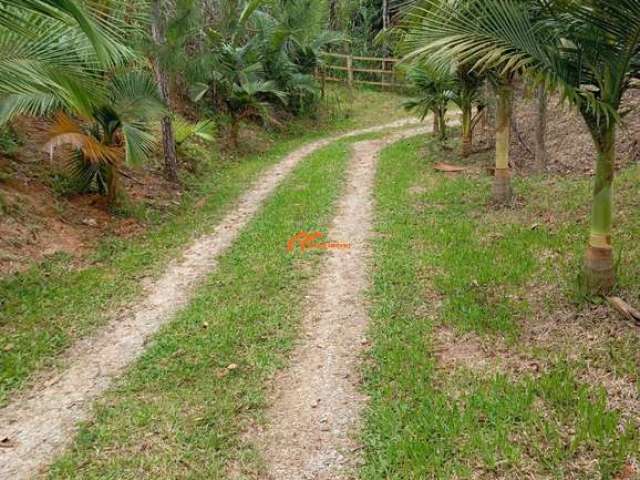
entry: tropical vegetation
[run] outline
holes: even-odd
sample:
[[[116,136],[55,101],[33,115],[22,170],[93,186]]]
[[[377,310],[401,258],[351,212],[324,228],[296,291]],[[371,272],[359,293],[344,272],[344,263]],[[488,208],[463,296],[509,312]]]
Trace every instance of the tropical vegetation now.
[[[617,128],[624,114],[623,99],[633,80],[640,77],[640,1],[628,0],[613,3],[605,0],[570,1],[558,0],[459,0],[449,1],[427,0],[410,8],[405,18],[401,46],[409,58],[425,59],[443,68],[456,64],[471,65],[473,70],[488,76],[495,88],[497,101],[496,112],[496,156],[494,196],[501,204],[510,199],[509,142],[514,80],[519,77],[525,77],[551,91],[558,90],[564,99],[578,109],[591,133],[598,154],[594,189],[591,228],[585,264],[585,281],[591,291],[610,291],[615,282],[615,266],[611,235],[613,212],[613,185]]]
[[[294,348],[327,355],[304,370],[322,393],[295,406],[318,415],[295,441],[317,433],[313,448],[332,449],[337,429],[321,396],[336,391],[336,378],[364,391],[367,401],[346,403],[347,417],[360,420],[349,448],[309,468],[354,465],[361,479],[486,478],[638,478],[640,442],[640,312],[631,305],[640,298],[640,212],[637,197],[640,155],[640,0],[0,0],[0,418],[16,404],[39,402],[42,382],[56,391],[76,351],[100,368],[105,361],[83,342],[113,337],[111,325],[141,326],[153,312],[155,331],[134,347],[139,356],[98,385],[106,385],[69,448],[41,473],[52,478],[268,478],[271,460],[252,433],[263,429],[273,388],[296,383],[278,371],[303,364]],[[287,240],[342,224],[338,211],[368,212],[343,230],[367,234],[366,239],[335,238],[351,244],[347,252],[287,251]],[[348,300],[308,293],[323,269],[349,283],[353,273],[340,260],[343,253],[360,260],[370,276],[347,285]],[[341,328],[335,318],[359,322],[352,332],[327,336],[324,321]],[[308,302],[323,302],[323,318],[306,331]],[[338,341],[361,351],[353,364],[335,352]],[[29,443],[0,431],[0,451]],[[169,284],[181,305],[154,305]],[[82,391],[76,404],[88,412],[91,401]],[[31,415],[19,415],[12,428]]]
[[[200,120],[216,116],[221,124],[228,123],[230,145],[237,149],[241,122],[253,121],[276,126],[287,116],[311,113],[320,98],[319,86],[313,76],[323,48],[343,42],[341,34],[325,30],[326,6],[324,2],[300,0],[216,2],[170,1],[25,0],[18,2],[2,1],[2,37],[0,41],[1,97],[0,120],[6,123],[21,115],[50,119],[49,133],[43,146],[53,155],[57,146],[70,145],[70,172],[76,179],[80,189],[95,188],[108,195],[110,203],[116,203],[118,178],[124,164],[146,160],[156,151],[156,130],[161,134],[166,176],[173,181],[179,181],[175,131],[179,116],[178,108],[187,102],[202,112]]]

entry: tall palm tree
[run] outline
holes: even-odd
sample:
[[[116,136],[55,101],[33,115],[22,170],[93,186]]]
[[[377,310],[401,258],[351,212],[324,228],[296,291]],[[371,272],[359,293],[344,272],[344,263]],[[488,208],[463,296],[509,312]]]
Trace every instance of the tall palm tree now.
[[[505,74],[527,72],[549,87],[559,88],[564,97],[578,108],[588,127],[598,154],[597,158],[590,233],[585,263],[585,275],[588,288],[593,292],[611,291],[615,283],[614,261],[612,244],[613,192],[616,134],[622,115],[622,100],[633,79],[640,77],[640,0],[453,0],[437,5],[437,14],[421,15],[419,10],[414,24],[420,43],[415,52],[444,59],[454,57],[474,64],[478,70],[493,70]],[[431,6],[435,0],[425,0]]]

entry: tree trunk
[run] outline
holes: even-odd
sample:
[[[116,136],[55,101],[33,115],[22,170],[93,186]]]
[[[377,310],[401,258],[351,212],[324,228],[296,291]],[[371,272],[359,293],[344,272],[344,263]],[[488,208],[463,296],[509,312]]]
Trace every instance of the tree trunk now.
[[[329,0],[329,19],[328,23],[329,25],[329,29],[335,31],[339,30],[338,19],[338,0]]]
[[[547,94],[544,86],[542,85],[538,87],[537,94],[537,110],[536,129],[535,136],[536,140],[535,149],[535,170],[538,172],[542,172],[546,170],[547,162],[546,136],[547,120]]]
[[[108,164],[107,169],[107,202],[110,207],[112,207],[116,205],[118,199],[119,183],[119,175],[118,171],[116,167]]]
[[[602,294],[610,292],[616,283],[613,252],[611,237],[613,210],[613,183],[616,152],[615,142],[616,136],[616,126],[612,123],[596,140],[596,145],[598,152],[594,190],[590,235],[585,264],[585,274],[588,291],[594,294]]]
[[[176,145],[171,116],[167,115],[162,118],[161,124],[162,128],[163,146],[165,169],[166,176],[171,181],[178,181]],[[165,28],[165,21],[161,9],[161,0],[153,0],[152,9],[152,34],[155,45],[158,51],[163,47],[166,41]],[[155,74],[161,100],[170,109],[169,82],[167,73],[157,53],[154,63]]]
[[[471,155],[473,150],[473,141],[472,110],[471,105],[465,106],[462,112],[462,142],[461,153],[462,157],[467,157]]]
[[[239,148],[239,135],[240,121],[234,116],[232,116],[230,128],[230,142],[233,149],[236,150]]]
[[[493,189],[493,196],[495,203],[503,205],[509,203],[512,197],[511,178],[511,174],[509,162],[510,138],[512,113],[513,89],[511,85],[503,85],[498,88],[497,95],[496,124],[496,158],[495,173]]]
[[[389,3],[388,0],[382,0],[382,13],[383,31],[387,31],[390,25],[389,7]]]
[[[446,114],[446,110],[439,110],[438,113],[438,119],[439,125],[438,129],[439,133],[439,138],[442,143],[446,142],[447,138],[447,133]]]
[[[433,134],[439,137],[440,131],[440,125],[439,118],[437,110],[433,110]]]
[[[390,0],[382,0],[382,28],[383,32],[387,32],[390,26],[389,1]],[[383,56],[385,57],[389,55],[390,51],[387,38],[385,34],[383,48]],[[384,70],[386,70],[386,63],[383,67]]]

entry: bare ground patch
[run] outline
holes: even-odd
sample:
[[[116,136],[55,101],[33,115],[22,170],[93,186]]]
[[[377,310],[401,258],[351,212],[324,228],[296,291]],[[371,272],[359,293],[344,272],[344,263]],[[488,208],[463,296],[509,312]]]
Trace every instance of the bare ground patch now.
[[[638,328],[627,325],[605,307],[593,309],[598,313],[590,312],[577,315],[566,312],[537,323],[526,323],[522,334],[517,342],[511,345],[500,336],[480,336],[474,333],[461,334],[446,325],[435,328],[433,350],[440,368],[447,370],[463,368],[479,375],[505,374],[516,379],[525,375],[541,375],[559,361],[575,364],[578,381],[596,388],[605,389],[608,409],[620,412],[622,423],[637,422],[640,426],[640,390],[636,376],[614,371],[610,364],[611,341],[627,336],[640,340]]]

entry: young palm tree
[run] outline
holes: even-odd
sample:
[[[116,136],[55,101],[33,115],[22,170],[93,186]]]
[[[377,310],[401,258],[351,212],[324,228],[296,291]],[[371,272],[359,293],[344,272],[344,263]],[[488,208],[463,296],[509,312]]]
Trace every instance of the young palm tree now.
[[[452,100],[460,109],[462,113],[462,132],[461,153],[462,157],[468,157],[473,151],[473,134],[476,121],[473,117],[473,107],[482,107],[483,101],[481,91],[484,78],[472,70],[469,65],[458,64],[456,67],[454,95]]]
[[[426,63],[422,63],[411,68],[408,73],[407,78],[416,91],[417,96],[406,101],[403,105],[408,111],[415,111],[422,121],[431,111],[434,116],[434,133],[438,134],[438,139],[442,142],[447,141],[446,114],[450,103],[454,97],[455,77],[448,69],[435,67]]]
[[[462,113],[462,140],[461,153],[464,158],[472,153],[473,141],[473,130],[477,119],[473,119],[473,107],[482,107],[483,102],[481,92],[483,77],[473,72],[467,67],[459,65],[431,65],[427,62],[423,62],[410,69],[407,78],[419,95],[405,102],[404,105],[407,110],[417,111],[422,120],[432,111],[434,115],[434,131],[442,142],[446,140],[446,113],[451,103],[459,107]]]
[[[237,148],[239,144],[239,133],[240,123],[244,120],[261,120],[265,122],[278,123],[272,112],[272,106],[274,102],[286,103],[287,99],[286,93],[278,89],[274,81],[266,79],[263,66],[260,60],[259,52],[254,42],[249,42],[243,46],[238,47],[228,43],[220,43],[213,55],[204,58],[204,62],[200,67],[200,74],[203,81],[194,84],[193,97],[196,102],[203,99],[207,93],[213,93],[216,106],[220,105],[230,117],[229,139],[232,147]]]
[[[456,34],[448,34],[456,30],[456,21],[474,22],[483,20],[474,18],[474,6],[477,0],[427,0],[409,8],[401,28],[404,32],[400,46],[401,50],[408,58],[429,59],[430,62],[443,68],[459,68],[459,79],[463,85],[468,81],[472,92],[478,92],[479,88],[472,75],[478,72],[475,58],[471,55],[465,56],[456,50],[448,48],[449,42]],[[514,95],[513,82],[513,73],[507,70],[487,68],[481,72],[494,87],[497,99],[496,118],[496,153],[493,192],[494,201],[500,206],[509,203],[512,197],[510,162],[510,141],[512,105]],[[463,154],[467,154],[472,136],[472,128],[471,111],[468,106],[468,102],[462,102],[464,106],[463,111]],[[485,19],[486,23],[491,23],[491,19]]]
[[[57,113],[48,131],[48,140],[44,147],[46,151],[53,152],[56,147],[66,145],[72,147],[72,153],[67,162],[80,187],[86,188],[95,183],[100,191],[107,194],[109,204],[114,205],[118,198],[119,186],[119,179],[123,165],[127,163],[136,164],[148,158],[152,153],[156,143],[151,127],[164,113],[164,107],[158,95],[156,84],[150,76],[141,72],[132,72],[115,78],[110,84],[107,102],[93,109],[89,116],[74,115],[64,112]]]
[[[256,46],[260,52],[261,60],[267,79],[275,81],[279,90],[286,92],[289,97],[288,110],[295,114],[304,112],[317,103],[320,96],[320,90],[313,73],[322,63],[321,52],[328,47],[345,41],[344,35],[326,29],[327,12],[324,2],[316,0],[277,0],[269,13],[258,11],[254,21]]]
[[[437,14],[417,15],[419,20],[414,22],[421,44],[416,46],[417,53],[445,59],[452,56],[466,62],[473,62],[477,69],[498,71],[505,74],[526,71],[547,85],[559,88],[565,98],[578,107],[590,131],[598,154],[596,168],[590,235],[585,264],[586,283],[592,292],[606,292],[614,286],[615,278],[612,242],[613,192],[616,134],[621,118],[622,100],[633,79],[640,77],[640,0],[520,0],[454,0],[438,5]]]

